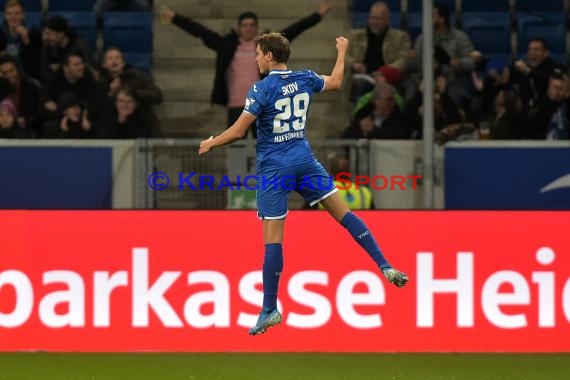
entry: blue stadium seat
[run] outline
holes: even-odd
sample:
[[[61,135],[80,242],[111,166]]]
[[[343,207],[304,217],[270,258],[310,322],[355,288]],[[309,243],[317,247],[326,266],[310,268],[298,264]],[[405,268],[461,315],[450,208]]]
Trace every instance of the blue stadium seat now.
[[[422,33],[422,13],[408,13],[406,16],[406,29],[410,35],[411,39],[413,44],[416,38]],[[450,17],[450,23],[453,28],[456,23],[456,16],[453,12]]]
[[[149,73],[152,65],[152,53],[139,53],[123,52],[123,57],[125,62]]]
[[[29,29],[34,28],[41,31],[42,27],[42,23],[43,21],[41,12],[26,12],[26,17],[24,23]],[[4,20],[4,11],[0,12],[0,20]]]
[[[87,11],[92,11],[95,0],[48,0],[48,11],[51,12],[58,11],[56,12]]]
[[[509,12],[509,0],[495,0],[491,1],[473,0],[462,0],[461,11],[464,12]],[[531,1],[537,1],[533,0]]]
[[[152,25],[153,19],[152,12],[108,12],[104,14],[103,27],[105,48],[111,46],[115,46],[119,48],[124,52],[133,53],[152,53],[153,39]]]
[[[401,13],[397,12],[390,12],[390,25],[395,28],[400,28],[401,26],[401,17],[402,17]]]
[[[42,12],[26,12],[25,25],[29,28],[35,28],[39,30],[43,29],[42,28],[43,22],[43,17]]]
[[[511,22],[509,14],[500,12],[467,12],[462,14],[462,21],[463,29],[470,37],[476,49],[486,54],[511,54],[511,47],[510,26]]]
[[[367,24],[368,14],[364,12],[353,12],[352,15],[352,19],[351,24],[353,28],[361,28],[365,26]]]
[[[551,53],[566,53],[566,24],[565,15],[560,13],[550,13],[546,12],[539,15],[523,14],[517,12],[518,26],[518,52],[526,52],[529,40],[535,37],[541,37],[545,39],[550,46]]]
[[[92,52],[96,51],[97,46],[96,42],[97,38],[97,24],[95,12],[90,11],[88,12],[51,12],[48,16],[60,15],[66,18],[70,26],[74,28],[77,32],[85,41]]]
[[[560,53],[551,53],[550,55],[555,62],[568,66],[570,62],[569,63],[568,58],[566,54]]]
[[[516,10],[519,12],[564,12],[564,0],[516,0]]]
[[[493,69],[500,73],[504,67],[510,65],[513,61],[513,56],[510,54],[496,54],[492,53],[490,54],[485,54],[484,56],[487,60],[487,70]]]
[[[42,0],[19,0],[20,3],[23,7],[26,12],[41,12],[42,10]],[[4,12],[6,0],[0,0],[0,9]],[[74,1],[76,0],[71,0]]]
[[[408,13],[406,16],[406,29],[410,35],[411,39],[413,44],[416,39],[422,32],[422,13]]]
[[[353,3],[353,9],[352,7],[353,12],[364,12],[368,13],[370,9],[371,5],[379,1],[380,0],[354,0]],[[383,0],[389,7],[392,12],[397,12],[397,13],[401,12],[401,0]]]
[[[367,26],[369,12],[353,12],[352,23],[353,28],[361,28]],[[400,28],[401,22],[401,13],[395,12],[390,12],[390,22],[392,27],[396,28]]]
[[[422,11],[422,4],[423,0],[408,0],[408,12],[411,13],[421,13]],[[436,2],[442,3],[448,6],[451,12],[455,12],[456,8],[455,0],[437,0]]]

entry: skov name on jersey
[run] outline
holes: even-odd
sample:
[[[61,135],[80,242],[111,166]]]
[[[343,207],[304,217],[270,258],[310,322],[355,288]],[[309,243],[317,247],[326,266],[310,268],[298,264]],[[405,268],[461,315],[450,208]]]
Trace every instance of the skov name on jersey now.
[[[299,87],[297,83],[298,82],[294,82],[290,84],[285,85],[287,86],[282,86],[282,92],[284,96],[286,96],[296,92],[299,90]]]

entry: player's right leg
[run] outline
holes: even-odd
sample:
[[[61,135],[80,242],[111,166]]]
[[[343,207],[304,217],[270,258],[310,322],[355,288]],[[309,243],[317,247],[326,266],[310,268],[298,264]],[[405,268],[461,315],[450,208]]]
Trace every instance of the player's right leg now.
[[[263,278],[263,306],[255,326],[249,330],[249,335],[259,335],[265,333],[268,328],[280,324],[282,317],[277,308],[277,299],[279,282],[283,268],[283,253],[282,247],[285,218],[288,212],[288,195],[290,190],[282,185],[281,172],[277,170],[266,174],[266,176],[276,176],[277,179],[267,178],[268,184],[258,183],[257,192],[258,215],[263,221],[263,235],[265,246],[265,251],[262,274]],[[263,177],[258,174],[258,178]]]
[[[263,280],[263,306],[255,326],[250,329],[249,335],[259,335],[265,333],[268,328],[280,324],[282,317],[277,307],[277,299],[279,282],[283,268],[283,263],[282,246],[284,226],[285,219],[270,220],[272,219],[264,219],[263,224],[265,248],[265,253],[262,272]]]

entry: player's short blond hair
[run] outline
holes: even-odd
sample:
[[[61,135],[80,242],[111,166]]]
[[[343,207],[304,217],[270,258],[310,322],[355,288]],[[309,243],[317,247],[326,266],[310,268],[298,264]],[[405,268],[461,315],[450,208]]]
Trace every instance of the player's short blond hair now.
[[[259,38],[258,43],[260,50],[265,54],[271,52],[273,55],[273,59],[278,63],[285,63],[288,61],[290,54],[289,42],[287,38],[280,33],[268,33],[263,35]]]

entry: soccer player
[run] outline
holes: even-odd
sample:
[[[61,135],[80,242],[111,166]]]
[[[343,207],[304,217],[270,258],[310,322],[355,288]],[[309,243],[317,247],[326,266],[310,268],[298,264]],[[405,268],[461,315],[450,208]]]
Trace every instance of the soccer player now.
[[[266,329],[281,322],[282,317],[277,308],[278,285],[283,266],[282,246],[285,218],[288,212],[288,194],[292,190],[291,179],[297,184],[296,189],[311,206],[320,202],[325,208],[342,226],[346,228],[355,240],[372,258],[388,281],[399,287],[403,287],[409,279],[405,274],[393,268],[384,256],[371,232],[362,220],[350,211],[340,198],[329,175],[313,154],[304,132],[312,96],[314,92],[337,90],[342,86],[345,56],[349,41],[343,37],[336,38],[337,60],[330,76],[318,75],[311,70],[292,71],[286,66],[290,53],[288,40],[279,33],[269,33],[260,37],[256,49],[256,61],[261,74],[269,74],[266,78],[255,83],[249,90],[244,110],[236,122],[227,130],[200,143],[199,155],[207,154],[213,148],[233,143],[244,136],[249,126],[257,119],[258,140],[257,149],[257,172],[258,182],[257,195],[258,215],[263,221],[263,234],[265,246],[263,269],[263,306],[256,325],[250,329],[249,334],[256,335],[265,333]],[[298,186],[308,182],[313,186]]]

